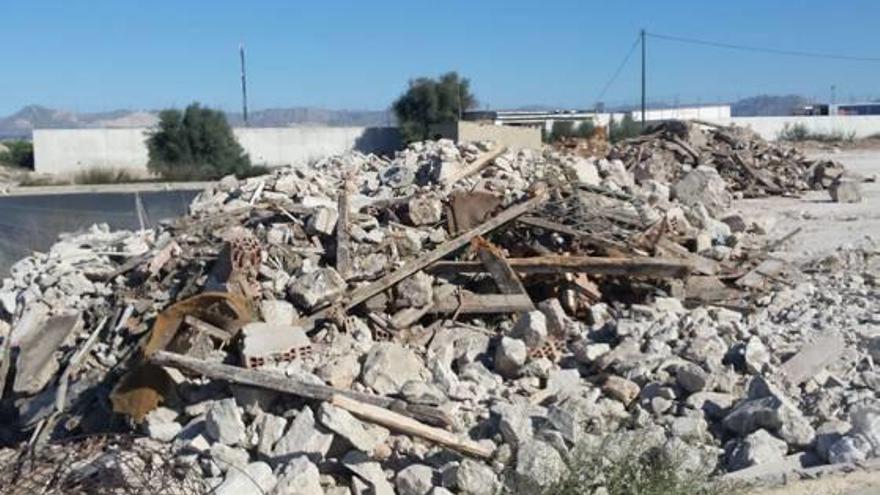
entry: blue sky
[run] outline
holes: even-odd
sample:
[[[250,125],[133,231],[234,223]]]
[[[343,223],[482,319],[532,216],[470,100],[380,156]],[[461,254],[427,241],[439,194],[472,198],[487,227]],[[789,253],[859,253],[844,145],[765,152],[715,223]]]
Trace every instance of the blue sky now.
[[[264,1],[192,0],[5,0],[0,21],[0,44],[4,52],[0,74],[0,116],[32,103],[78,111],[181,106],[193,100],[229,110],[240,106],[237,46],[243,40],[248,50],[250,107],[313,106],[340,109],[384,109],[404,89],[408,78],[456,70],[470,78],[481,106],[506,107],[528,104],[589,107],[622,59],[641,27],[653,32],[743,44],[871,57],[880,55],[876,28],[880,14],[880,1],[796,1],[742,0],[721,2],[705,1],[446,0],[442,2],[383,0]],[[837,85],[838,99],[880,97],[880,63],[828,61],[721,50],[658,40],[648,40],[648,99],[686,102],[728,100],[763,93],[796,93],[827,100],[831,84]],[[603,99],[612,104],[637,101],[639,85],[638,52]]]

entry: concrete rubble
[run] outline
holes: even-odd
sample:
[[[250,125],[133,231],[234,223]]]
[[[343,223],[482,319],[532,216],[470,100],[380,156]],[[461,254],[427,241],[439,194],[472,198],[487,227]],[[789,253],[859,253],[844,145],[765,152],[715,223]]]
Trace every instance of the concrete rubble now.
[[[226,178],[196,197],[189,215],[144,232],[112,232],[101,226],[64,237],[48,251],[19,261],[0,288],[2,319],[11,329],[4,338],[2,443],[20,455],[69,447],[68,439],[106,433],[139,435],[197,480],[205,493],[263,493],[490,494],[507,491],[535,493],[566,475],[574,449],[606,440],[621,446],[636,437],[658,449],[681,451],[718,476],[786,463],[795,453],[823,463],[854,463],[880,456],[880,260],[876,248],[850,249],[802,268],[771,262],[769,249],[790,233],[760,231],[725,212],[734,196],[783,193],[833,185],[795,152],[759,140],[744,130],[669,123],[653,133],[615,147],[606,159],[590,160],[554,150],[503,152],[486,143],[456,145],[448,141],[415,143],[391,158],[351,153],[249,179]]]

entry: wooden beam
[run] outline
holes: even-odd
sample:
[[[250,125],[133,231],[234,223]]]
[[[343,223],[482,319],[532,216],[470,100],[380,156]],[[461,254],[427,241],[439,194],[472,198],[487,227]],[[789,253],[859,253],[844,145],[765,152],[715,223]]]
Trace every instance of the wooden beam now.
[[[214,379],[276,391],[316,400],[329,401],[335,396],[343,396],[379,407],[394,409],[401,413],[432,424],[447,426],[451,424],[451,420],[445,412],[432,407],[410,404],[403,401],[354,391],[337,389],[332,387],[299,380],[279,373],[255,369],[251,369],[202,360],[179,354],[163,351],[158,351],[150,357],[149,361],[155,365],[175,368]]]
[[[685,278],[690,272],[693,266],[685,261],[666,258],[639,257],[627,258],[617,258],[552,255],[526,258],[510,258],[506,260],[510,267],[518,273],[531,274],[580,273],[602,275],[666,278]],[[438,261],[426,269],[431,272],[476,273],[486,271],[481,262]]]
[[[656,250],[665,255],[683,259],[692,266],[695,272],[704,275],[717,275],[721,270],[721,265],[716,261],[691,252],[684,247],[667,239],[660,238],[656,244]]]
[[[581,239],[605,248],[613,248],[629,250],[629,248],[623,243],[610,239],[603,238],[588,232],[581,231],[565,225],[538,217],[532,216],[523,216],[516,220],[526,225],[553,231],[566,235]]]
[[[502,294],[526,294],[526,291],[518,276],[507,261],[500,249],[481,237],[476,237],[472,242],[482,263],[493,278]]]
[[[506,147],[501,146],[493,149],[477,158],[475,161],[465,164],[453,173],[442,180],[442,184],[448,188],[461,180],[477,173],[487,166],[496,158],[506,151]]]
[[[535,207],[546,199],[547,193],[546,188],[540,188],[533,197],[523,202],[510,207],[493,218],[474,228],[456,237],[441,244],[431,251],[403,265],[403,266],[366,286],[356,289],[342,299],[347,302],[342,307],[344,312],[351,310],[375,295],[388,289],[427,266],[458,249],[468,244],[473,238],[495,230]],[[306,323],[313,322],[328,315],[335,307],[330,306],[310,316]]]
[[[223,329],[202,320],[192,315],[188,314],[184,316],[184,323],[192,327],[198,331],[220,340],[224,342],[228,342],[232,336],[230,333]]]
[[[468,439],[459,438],[455,433],[426,425],[407,417],[386,409],[357,401],[345,396],[338,395],[331,398],[331,404],[346,410],[364,420],[389,428],[390,430],[418,437],[467,455],[480,458],[487,459],[492,457],[494,449]]]
[[[510,295],[506,294],[498,294],[484,295],[465,292],[459,297],[451,297],[435,302],[429,311],[436,314],[484,314],[507,313],[518,313],[532,310],[534,306],[530,298],[525,294]]]

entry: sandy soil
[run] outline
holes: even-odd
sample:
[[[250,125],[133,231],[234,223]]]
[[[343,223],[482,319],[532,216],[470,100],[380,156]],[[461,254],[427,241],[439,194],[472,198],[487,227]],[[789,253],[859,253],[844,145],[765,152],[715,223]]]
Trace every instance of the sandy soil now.
[[[849,474],[824,477],[820,479],[797,481],[785,486],[776,488],[752,491],[748,492],[753,495],[880,495],[880,472],[857,471]]]

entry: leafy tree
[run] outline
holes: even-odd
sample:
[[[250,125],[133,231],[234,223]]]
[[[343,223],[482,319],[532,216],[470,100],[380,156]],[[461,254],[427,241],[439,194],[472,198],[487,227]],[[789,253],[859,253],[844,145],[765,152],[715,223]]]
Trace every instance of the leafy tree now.
[[[584,138],[588,138],[592,136],[595,128],[591,121],[585,121],[578,123],[571,121],[554,121],[550,132],[545,134],[545,141],[550,142],[556,142],[564,138],[573,137]]]
[[[14,140],[1,143],[0,149],[6,148],[0,154],[0,162],[14,166],[33,170],[34,166],[34,156],[33,145],[30,141],[22,140]]]
[[[428,139],[430,135],[430,127],[435,124],[458,122],[463,111],[476,106],[478,102],[470,91],[470,81],[466,78],[462,78],[455,72],[449,72],[436,79],[421,77],[410,81],[406,92],[394,102],[393,108],[399,124],[400,131],[404,141],[409,142]]]
[[[148,169],[167,179],[185,180],[200,179],[216,179],[229,174],[245,175],[251,166],[249,158],[237,141],[222,112],[201,106],[197,103],[192,103],[183,112],[173,109],[160,111],[158,129],[149,136],[147,142],[149,154]]]

